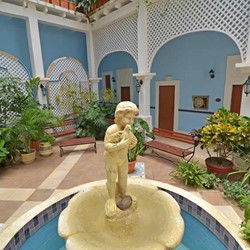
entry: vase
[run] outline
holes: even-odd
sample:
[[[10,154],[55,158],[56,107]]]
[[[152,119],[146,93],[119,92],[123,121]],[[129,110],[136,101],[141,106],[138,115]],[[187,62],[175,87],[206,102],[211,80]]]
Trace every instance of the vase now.
[[[31,153],[21,153],[21,162],[25,164],[29,164],[33,162],[35,160],[36,156],[36,150],[34,149],[33,148]]]
[[[52,155],[53,151],[52,150],[52,144],[49,142],[42,142],[40,143],[40,147],[39,154],[42,156],[48,156]]]
[[[232,171],[233,167],[233,162],[225,158],[217,157],[208,157],[210,158],[206,158],[205,161],[207,168],[208,173],[214,173],[216,176],[224,178],[225,177]]]
[[[133,162],[128,162],[128,173],[130,173],[134,172],[136,161],[131,161]]]
[[[32,141],[31,144],[31,148],[36,149],[34,150],[38,151],[40,146],[40,141]]]

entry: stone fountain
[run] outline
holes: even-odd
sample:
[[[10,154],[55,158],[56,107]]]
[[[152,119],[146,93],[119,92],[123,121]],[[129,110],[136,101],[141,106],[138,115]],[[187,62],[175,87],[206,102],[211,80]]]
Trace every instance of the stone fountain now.
[[[104,144],[105,151],[104,156],[105,166],[107,174],[107,185],[98,185],[89,189],[79,193],[72,198],[67,207],[60,215],[58,226],[59,235],[66,240],[66,250],[103,249],[113,250],[118,249],[139,249],[147,250],[158,249],[173,249],[177,247],[182,239],[184,231],[184,223],[180,213],[180,208],[177,202],[167,193],[159,190],[154,186],[142,184],[138,181],[127,184],[127,165],[128,167],[127,155],[128,149],[134,147],[136,143],[136,138],[130,130],[134,117],[138,112],[136,105],[130,102],[122,102],[117,105],[115,116],[115,123],[108,128],[105,135]]]

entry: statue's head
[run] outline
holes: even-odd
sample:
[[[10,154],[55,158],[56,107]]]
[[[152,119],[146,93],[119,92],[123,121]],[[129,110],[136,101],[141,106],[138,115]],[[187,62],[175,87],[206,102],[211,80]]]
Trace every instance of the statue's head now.
[[[119,123],[120,120],[124,115],[125,114],[129,112],[132,112],[135,116],[137,115],[139,111],[136,105],[133,103],[129,101],[122,101],[124,102],[120,102],[117,106],[115,112],[115,123]]]

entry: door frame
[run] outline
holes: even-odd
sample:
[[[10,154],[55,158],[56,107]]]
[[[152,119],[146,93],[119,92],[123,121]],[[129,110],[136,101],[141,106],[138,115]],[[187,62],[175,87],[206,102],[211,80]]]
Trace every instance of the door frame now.
[[[106,89],[106,81],[105,76],[108,75],[110,76],[110,86],[112,91],[113,89],[113,84],[112,79],[113,75],[112,71],[107,71],[109,72],[102,72],[102,84],[103,82],[102,87],[102,91],[105,87]]]
[[[170,80],[166,79],[165,81],[156,81],[155,98],[155,127],[158,127],[159,125],[159,90],[160,86],[173,86],[175,87],[175,91],[174,114],[174,118],[173,122],[174,122],[173,126],[173,130],[176,131],[177,131],[178,125],[178,118],[179,100],[179,91],[180,81],[178,80]]]

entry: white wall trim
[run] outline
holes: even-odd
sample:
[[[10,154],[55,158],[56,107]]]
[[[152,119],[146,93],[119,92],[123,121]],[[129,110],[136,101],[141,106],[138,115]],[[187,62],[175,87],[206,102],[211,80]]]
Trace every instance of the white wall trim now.
[[[178,80],[166,80],[164,81],[156,81],[155,98],[155,127],[157,127],[160,125],[158,124],[159,118],[159,90],[160,86],[175,86],[175,101],[174,106],[175,104],[174,113],[174,127],[173,125],[174,131],[177,131],[178,129],[178,115],[179,103],[179,99],[180,81]]]

